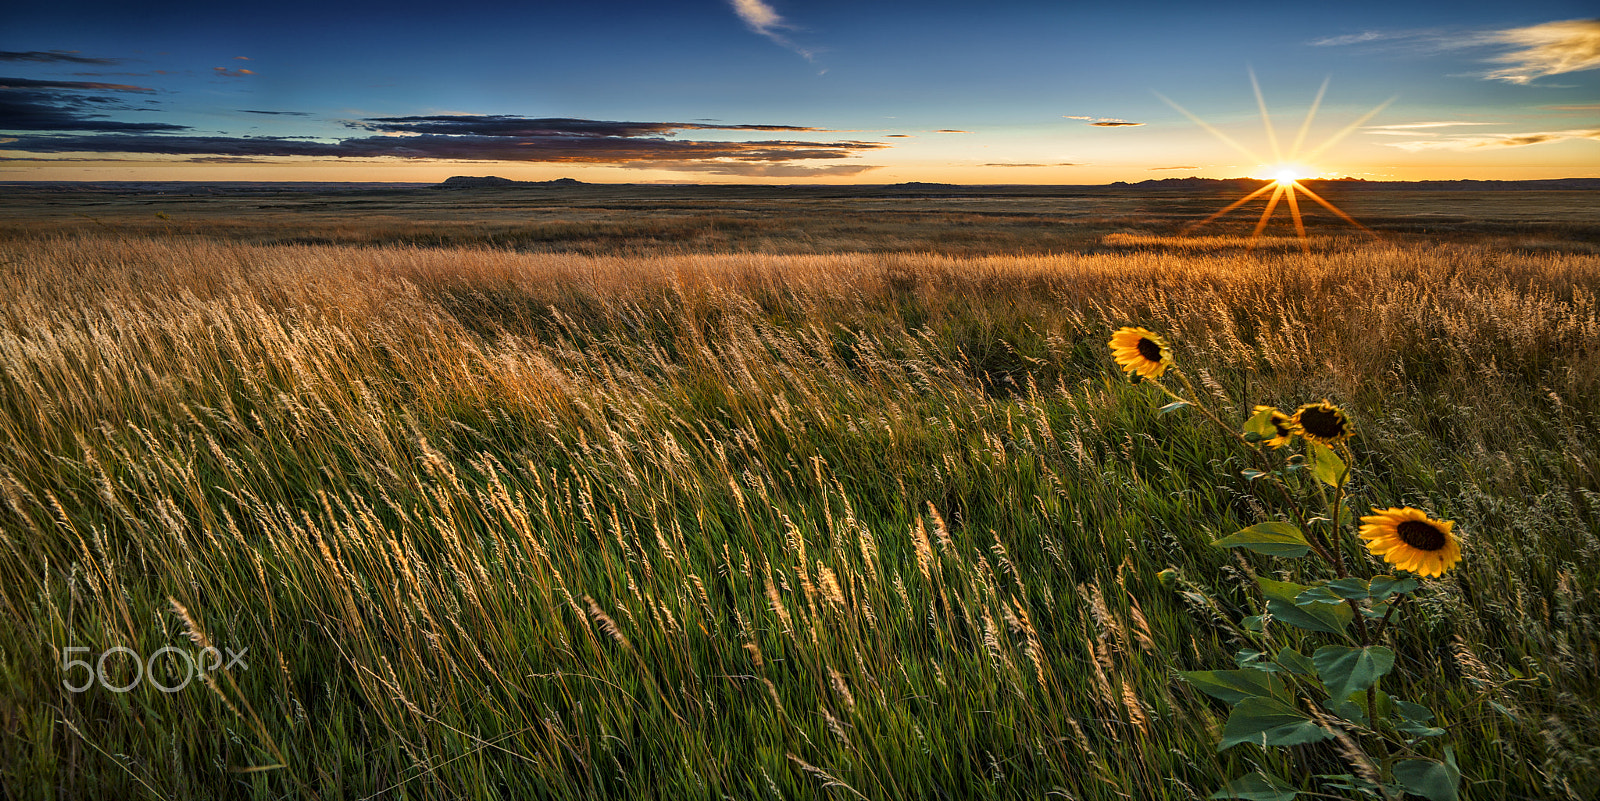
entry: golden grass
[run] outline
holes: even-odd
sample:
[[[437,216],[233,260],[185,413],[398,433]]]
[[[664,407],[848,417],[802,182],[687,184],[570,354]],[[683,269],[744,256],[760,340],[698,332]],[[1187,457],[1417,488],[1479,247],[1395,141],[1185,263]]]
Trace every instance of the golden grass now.
[[[1600,260],[1593,256],[1380,245],[1249,257],[1161,252],[961,258],[924,254],[578,256],[499,251],[249,245],[102,236],[0,242],[0,646],[11,683],[0,777],[19,796],[149,787],[174,796],[444,793],[595,797],[760,795],[1186,797],[1237,767],[1211,752],[1216,711],[1171,681],[1171,671],[1212,665],[1233,646],[1200,622],[1247,612],[1239,578],[1255,567],[1210,552],[1215,532],[1255,521],[1242,486],[1218,486],[1212,464],[1226,452],[1198,428],[1140,411],[1103,352],[1109,330],[1127,320],[1172,336],[1188,369],[1225,409],[1338,398],[1358,417],[1376,493],[1418,492],[1474,533],[1471,577],[1436,587],[1404,659],[1470,654],[1483,717],[1464,721],[1463,760],[1491,792],[1586,792],[1600,736],[1582,709],[1600,699],[1595,499]],[[255,658],[226,693],[68,693],[60,688],[60,648],[124,644],[147,653],[203,628],[210,641],[250,647]],[[1220,577],[1168,593],[1155,578],[1169,564]],[[1421,700],[1436,687],[1394,687]]]

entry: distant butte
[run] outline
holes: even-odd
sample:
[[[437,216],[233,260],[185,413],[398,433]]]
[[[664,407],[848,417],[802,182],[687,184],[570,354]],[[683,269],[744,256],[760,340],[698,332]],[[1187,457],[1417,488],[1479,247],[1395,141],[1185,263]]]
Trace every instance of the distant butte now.
[[[520,181],[494,176],[451,176],[440,185],[447,188],[482,188],[512,186],[574,186],[585,185],[585,183],[571,178],[562,178],[541,182]]]

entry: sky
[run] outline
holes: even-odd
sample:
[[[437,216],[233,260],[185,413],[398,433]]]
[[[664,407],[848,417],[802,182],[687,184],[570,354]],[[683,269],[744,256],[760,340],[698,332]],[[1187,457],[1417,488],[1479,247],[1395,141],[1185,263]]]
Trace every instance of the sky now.
[[[1372,180],[1528,179],[1600,176],[1600,24],[1591,1],[1294,2],[1056,2],[718,0],[554,2],[280,2],[266,4],[58,2],[13,5],[0,28],[0,180],[439,181],[454,175],[494,175],[528,182],[566,177],[596,183],[1091,184],[1182,177],[1351,177]]]

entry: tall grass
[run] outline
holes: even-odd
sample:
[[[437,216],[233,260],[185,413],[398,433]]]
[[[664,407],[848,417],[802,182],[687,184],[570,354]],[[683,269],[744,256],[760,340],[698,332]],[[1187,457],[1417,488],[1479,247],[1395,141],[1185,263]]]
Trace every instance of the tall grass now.
[[[1599,259],[1462,247],[1344,246],[1314,253],[952,257],[922,254],[605,257],[476,250],[263,246],[103,236],[0,243],[0,784],[13,797],[788,797],[1201,798],[1262,754],[1251,747],[1214,754],[1222,709],[1174,679],[1174,671],[1212,667],[1238,647],[1214,621],[1253,613],[1251,576],[1269,563],[1212,549],[1209,541],[1262,515],[1215,432],[1152,409],[1110,364],[1104,340],[1121,323],[1149,325],[1181,343],[1179,356],[1224,409],[1336,398],[1355,414],[1367,484],[1353,488],[1356,504],[1415,505],[1456,520],[1467,541],[1465,565],[1424,592],[1399,656],[1436,680],[1388,691],[1447,711],[1472,797],[1590,798],[1600,787],[1600,472]],[[204,642],[249,651],[248,665],[176,693],[63,689],[64,648],[126,646],[141,654]],[[1346,772],[1335,746],[1294,764]],[[1157,572],[1180,568],[1184,592],[1161,587]],[[125,684],[133,666],[113,658],[107,677]]]

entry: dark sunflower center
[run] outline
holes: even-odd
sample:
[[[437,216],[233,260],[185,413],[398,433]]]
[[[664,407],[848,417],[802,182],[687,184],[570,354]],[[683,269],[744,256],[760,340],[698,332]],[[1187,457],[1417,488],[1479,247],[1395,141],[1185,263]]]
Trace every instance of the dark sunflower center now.
[[[1435,526],[1427,522],[1414,520],[1406,520],[1396,526],[1397,536],[1408,546],[1425,551],[1436,551],[1443,548],[1447,540],[1446,535]]]
[[[1303,429],[1314,436],[1326,438],[1336,438],[1345,433],[1345,421],[1338,413],[1317,408],[1305,409],[1300,414],[1300,421]]]
[[[1285,437],[1290,435],[1292,431],[1288,424],[1288,417],[1275,417],[1270,421],[1274,427],[1278,437]]]
[[[1152,362],[1161,362],[1161,349],[1159,345],[1153,341],[1147,338],[1140,338],[1137,343],[1136,347],[1140,355],[1145,359]]]

